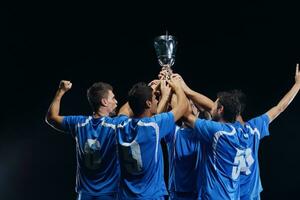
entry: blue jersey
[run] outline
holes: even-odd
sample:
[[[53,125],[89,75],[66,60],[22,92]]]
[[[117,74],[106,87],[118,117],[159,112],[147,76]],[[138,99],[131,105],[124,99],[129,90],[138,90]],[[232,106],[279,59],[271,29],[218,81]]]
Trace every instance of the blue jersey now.
[[[120,165],[121,167],[121,180],[119,198],[122,199],[163,199],[164,195],[167,195],[163,172],[164,172],[163,158],[160,140],[174,129],[175,124],[174,120],[174,116],[172,112],[155,115],[152,117],[148,117],[136,119],[129,118],[119,125],[117,129],[118,136]]]
[[[265,114],[258,117],[252,119],[246,122],[243,126],[239,127],[245,131],[245,132],[249,132],[249,141],[246,146],[248,150],[249,154],[247,155],[246,159],[251,160],[253,157],[253,162],[248,163],[250,164],[248,173],[241,173],[240,182],[241,200],[250,200],[259,199],[262,188],[260,179],[259,166],[258,153],[260,140],[264,137],[269,135],[269,129],[268,131],[269,122],[269,118],[267,114]]]
[[[167,135],[165,138],[168,150],[169,164],[169,190],[171,198],[177,199],[179,195],[180,196],[185,199],[201,199],[202,175],[201,171],[202,169],[202,153],[200,141],[197,136],[193,128],[181,128],[177,125],[173,134]]]
[[[117,157],[116,129],[116,125],[121,121],[123,117],[110,118],[110,117],[93,118],[92,116],[64,116],[62,125],[64,130],[70,133],[75,138],[76,142],[77,171],[76,184],[76,191],[82,195],[86,194],[96,196],[117,193],[120,173],[119,163]]]
[[[247,143],[248,135],[241,130],[234,127],[240,122],[232,123],[220,123],[212,121],[197,119],[195,123],[195,129],[200,138],[205,144],[205,153],[206,157],[204,160],[204,171],[203,190],[202,199],[240,199],[240,172],[246,170],[245,157],[245,151],[246,151],[244,143]]]

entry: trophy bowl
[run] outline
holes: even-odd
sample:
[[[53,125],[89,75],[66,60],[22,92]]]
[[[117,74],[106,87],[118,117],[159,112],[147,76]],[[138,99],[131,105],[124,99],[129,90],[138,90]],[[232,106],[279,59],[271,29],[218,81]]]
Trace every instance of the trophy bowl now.
[[[163,67],[167,66],[169,67],[173,66],[175,62],[175,58],[177,42],[175,37],[171,35],[169,35],[165,34],[167,35],[162,35],[155,38],[154,41],[154,46],[158,60],[159,64]]]

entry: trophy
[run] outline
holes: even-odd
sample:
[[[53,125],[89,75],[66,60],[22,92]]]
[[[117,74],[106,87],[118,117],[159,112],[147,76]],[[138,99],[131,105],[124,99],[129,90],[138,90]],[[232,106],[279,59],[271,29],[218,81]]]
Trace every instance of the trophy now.
[[[166,32],[166,35],[162,35],[155,38],[154,41],[154,46],[158,60],[159,63],[162,68],[162,70],[166,70],[167,72],[166,79],[170,79],[171,74],[172,76],[172,71],[171,66],[173,66],[175,61],[176,46],[177,44],[176,38],[174,36],[170,35]]]

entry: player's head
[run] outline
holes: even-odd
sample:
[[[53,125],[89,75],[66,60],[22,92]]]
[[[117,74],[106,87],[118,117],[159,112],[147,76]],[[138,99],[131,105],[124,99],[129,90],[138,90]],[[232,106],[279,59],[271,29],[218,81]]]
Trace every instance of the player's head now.
[[[217,95],[217,99],[211,111],[212,118],[214,121],[218,121],[222,120],[226,122],[233,122],[235,121],[237,116],[240,114],[241,110],[241,105],[239,101],[238,96],[233,93],[229,92],[219,92]]]
[[[88,101],[93,111],[93,112],[97,112],[100,107],[103,107],[107,115],[111,115],[115,114],[115,112],[117,105],[117,101],[113,92],[113,88],[110,84],[102,82],[95,82],[87,91],[87,95]]]
[[[240,113],[241,115],[244,111],[246,106],[247,100],[246,96],[242,91],[237,89],[234,89],[230,91],[233,95],[237,96],[237,98],[238,98],[241,105],[241,109]]]
[[[143,114],[148,108],[151,114],[151,115],[156,114],[157,110],[157,104],[158,102],[154,93],[153,89],[145,83],[141,82],[140,82],[133,85],[128,94],[128,101],[129,105],[133,112],[135,116],[138,116],[142,114]]]

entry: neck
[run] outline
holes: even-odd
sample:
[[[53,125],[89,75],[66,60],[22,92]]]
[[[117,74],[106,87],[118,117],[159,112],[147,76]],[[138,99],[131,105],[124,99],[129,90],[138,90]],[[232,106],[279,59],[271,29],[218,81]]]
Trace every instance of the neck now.
[[[236,117],[236,121],[238,121],[243,124],[245,123],[241,115],[239,115]]]
[[[109,116],[109,113],[104,109],[106,108],[100,107],[97,111],[93,113],[93,117],[95,118],[99,118],[105,116]]]
[[[151,117],[152,115],[149,109],[145,110],[142,114],[138,115],[134,115],[135,118],[140,118],[147,117]]]

